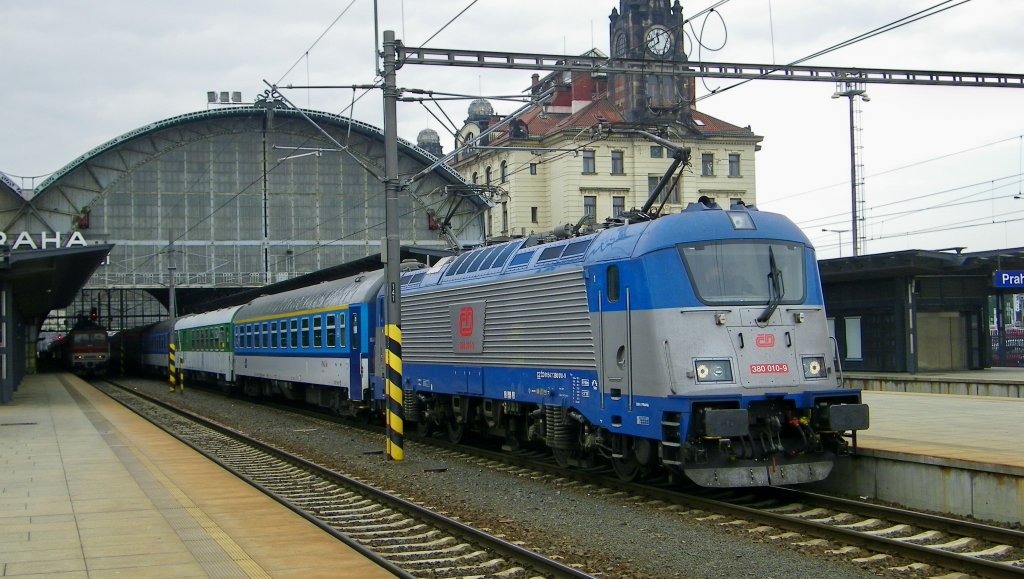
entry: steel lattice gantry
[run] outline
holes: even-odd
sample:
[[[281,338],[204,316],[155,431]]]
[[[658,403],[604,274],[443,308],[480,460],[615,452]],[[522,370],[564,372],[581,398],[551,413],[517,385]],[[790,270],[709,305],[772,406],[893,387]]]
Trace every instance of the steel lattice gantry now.
[[[39,232],[68,239],[76,231],[90,243],[112,243],[109,261],[93,275],[75,309],[98,307],[101,319],[113,328],[137,325],[145,316],[162,316],[110,290],[144,290],[166,303],[169,264],[175,266],[180,310],[188,312],[189,304],[242,287],[258,287],[378,253],[384,235],[383,132],[375,127],[332,114],[290,109],[270,101],[262,106],[212,110],[179,116],[139,128],[86,153],[43,182],[32,199],[17,208],[2,207],[3,231]],[[448,246],[427,213],[452,214],[451,231],[461,244],[474,245],[483,242],[482,213],[490,204],[483,195],[466,195],[467,182],[445,165],[404,188],[400,204],[402,244],[442,249]],[[399,174],[410,177],[433,163],[435,157],[408,143],[400,143]],[[341,150],[323,132],[342,145]]]

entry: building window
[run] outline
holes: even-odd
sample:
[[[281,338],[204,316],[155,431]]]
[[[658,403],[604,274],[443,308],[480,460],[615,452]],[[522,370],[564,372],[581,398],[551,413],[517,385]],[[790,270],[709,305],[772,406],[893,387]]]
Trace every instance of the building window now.
[[[596,168],[595,151],[591,150],[586,150],[582,152],[583,162],[582,173],[587,174],[596,174]]]
[[[485,170],[485,185],[489,187],[491,186],[492,179],[491,176],[492,172],[490,166],[488,166]]]
[[[861,317],[857,317],[850,317],[845,319],[845,328],[846,360],[863,360]]]
[[[501,204],[502,208],[502,235],[508,235],[509,231],[509,218],[508,205],[506,201]]]
[[[472,174],[472,180],[473,184],[477,184],[479,179],[477,171]]]
[[[531,163],[529,166],[529,171],[530,175],[537,175],[537,172],[538,168],[537,163]]]
[[[507,166],[507,161],[502,161],[500,165],[500,183],[507,183],[508,179]]]
[[[714,176],[714,155],[711,153],[703,153],[701,157],[701,176]]]
[[[664,151],[663,147],[659,146],[650,146],[650,158],[664,158]]]
[[[534,223],[538,223],[538,207],[531,207],[531,222]]]
[[[625,210],[625,196],[612,196],[612,216],[617,217],[622,214]]]
[[[729,173],[728,173],[730,177],[740,177],[740,155],[737,153],[730,153],[728,158],[729,160]]]
[[[597,196],[584,196],[583,203],[584,215],[588,215],[596,218],[596,208]]]
[[[611,151],[611,174],[616,175],[624,175],[624,155],[623,151]]]
[[[668,199],[667,203],[674,204],[681,204],[679,187],[674,178],[665,186],[669,189]],[[648,195],[654,192],[655,189],[660,181],[661,176],[648,176]]]

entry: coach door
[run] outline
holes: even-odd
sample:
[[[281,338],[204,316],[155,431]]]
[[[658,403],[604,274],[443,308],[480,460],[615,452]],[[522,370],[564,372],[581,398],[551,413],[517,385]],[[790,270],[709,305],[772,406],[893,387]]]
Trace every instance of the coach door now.
[[[604,269],[604,279],[603,290],[600,301],[601,371],[602,406],[608,397],[613,404],[625,398],[632,409],[631,330],[630,294],[629,289],[622,283],[619,266],[613,264]]]

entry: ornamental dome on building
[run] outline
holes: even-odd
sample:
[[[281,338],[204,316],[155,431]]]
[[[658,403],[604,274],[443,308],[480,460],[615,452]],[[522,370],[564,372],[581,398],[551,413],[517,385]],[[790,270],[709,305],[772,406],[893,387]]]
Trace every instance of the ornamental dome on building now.
[[[438,157],[442,156],[443,152],[442,146],[440,142],[440,138],[437,132],[428,128],[420,131],[417,136],[417,146],[422,149]]]
[[[488,120],[494,113],[494,109],[487,99],[479,98],[481,99],[476,99],[471,102],[468,109],[468,116],[467,121],[471,122],[476,121]]]

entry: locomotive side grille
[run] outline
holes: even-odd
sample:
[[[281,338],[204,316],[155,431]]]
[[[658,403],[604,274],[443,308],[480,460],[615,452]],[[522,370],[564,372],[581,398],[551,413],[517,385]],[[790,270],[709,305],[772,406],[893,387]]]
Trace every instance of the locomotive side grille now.
[[[594,367],[596,363],[592,329],[588,309],[585,283],[580,269],[497,282],[473,288],[449,288],[403,296],[402,307],[403,359],[409,362],[563,368]],[[487,302],[483,336],[483,352],[478,354],[454,354],[450,314],[450,306],[475,301]]]

